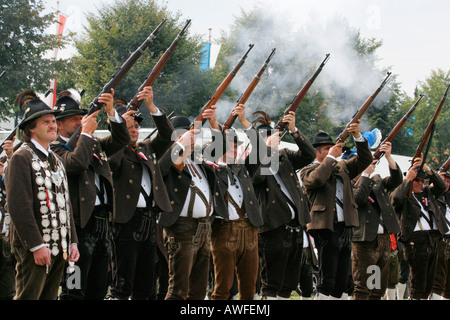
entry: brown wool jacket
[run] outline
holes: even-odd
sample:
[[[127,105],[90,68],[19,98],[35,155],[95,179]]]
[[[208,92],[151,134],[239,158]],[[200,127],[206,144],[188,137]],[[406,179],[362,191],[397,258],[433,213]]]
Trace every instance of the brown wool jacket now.
[[[97,172],[104,183],[109,201],[108,205],[110,212],[114,218],[114,195],[112,174],[107,158],[120,150],[128,144],[130,140],[129,132],[124,120],[120,123],[111,122],[111,135],[103,138],[97,139],[89,137],[85,135],[81,135],[74,150],[70,150],[65,143],[60,137],[51,145],[51,149],[62,158],[64,164],[68,175],[70,195],[73,208],[75,222],[77,226],[84,228],[89,220],[94,209],[96,197],[95,174]]]
[[[44,243],[43,238],[43,228],[41,224],[42,218],[40,211],[41,204],[37,196],[38,190],[38,186],[36,183],[36,176],[35,172],[32,168],[32,156],[30,152],[23,148],[19,148],[8,162],[8,166],[5,173],[5,180],[7,196],[7,205],[8,211],[11,217],[10,230],[10,242],[15,245],[19,245],[28,250]],[[74,214],[70,215],[71,223],[70,242],[74,243],[78,242],[73,216]],[[32,144],[34,143],[28,143],[41,160],[45,161],[48,158]],[[41,168],[41,175],[45,176],[44,168]]]
[[[391,200],[396,212],[400,219],[400,223],[401,231],[399,240],[403,242],[407,242],[414,231],[416,224],[420,218],[421,212],[420,206],[414,197],[409,194],[413,182],[407,179],[404,179],[401,185],[394,190],[391,195]],[[439,231],[443,235],[449,230],[445,223],[443,215],[437,204],[437,199],[444,193],[446,186],[440,176],[433,171],[432,175],[429,177],[430,181],[430,185],[424,187],[423,191],[424,191],[429,202],[428,212],[431,216]]]
[[[161,116],[153,116],[158,132],[155,138],[151,140],[149,139],[139,142],[134,150],[128,147],[123,148],[109,158],[110,166],[113,173],[113,178],[115,193],[116,223],[126,223],[133,217],[139,198],[142,176],[143,166],[147,169],[150,175],[152,187],[151,193],[156,206],[156,211],[171,211],[171,205],[163,179],[158,161],[172,143],[171,136],[174,129],[171,123],[165,114]]]
[[[346,227],[354,227],[359,225],[357,206],[355,202],[351,180],[358,176],[361,172],[371,164],[373,158],[366,139],[364,142],[356,142],[357,152],[357,156],[347,161],[343,160],[337,161],[330,157],[326,157],[322,163],[315,162],[302,170],[300,174],[303,184],[306,189],[311,208],[310,214],[311,220],[307,227],[308,231],[313,234],[316,231],[325,229],[334,231],[334,220],[335,212],[336,176],[341,177],[344,185],[344,199],[343,203],[344,207],[344,219]]]

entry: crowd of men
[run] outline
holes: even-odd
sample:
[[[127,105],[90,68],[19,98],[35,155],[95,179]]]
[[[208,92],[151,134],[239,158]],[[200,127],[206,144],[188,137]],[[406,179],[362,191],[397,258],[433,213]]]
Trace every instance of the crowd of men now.
[[[199,134],[202,128],[182,115],[170,118],[154,104],[152,87],[146,87],[139,93],[156,126],[155,133],[140,141],[139,132],[142,114],[127,107],[127,103],[114,97],[114,90],[98,97],[103,109],[90,113],[82,107],[79,97],[70,89],[60,93],[53,109],[30,90],[17,95],[16,104],[25,112],[16,132],[16,140],[4,141],[5,161],[1,164],[2,174],[1,213],[0,298],[21,300],[120,300],[137,299],[195,300],[258,299],[289,299],[296,290],[303,299],[450,299],[449,259],[450,255],[450,174],[446,171],[436,172],[419,158],[413,159],[409,170],[404,174],[391,155],[392,145],[389,141],[380,146],[389,166],[389,176],[383,177],[374,173],[378,161],[374,160],[367,140],[357,122],[348,126],[356,151],[350,155],[343,154],[345,142],[337,142],[326,132],[318,132],[311,141],[295,126],[295,112],[287,113],[282,119],[297,148],[293,150],[279,147],[281,132],[273,128],[266,114],[249,122],[244,105],[238,105],[232,112],[248,137],[244,143],[233,128],[225,130],[216,117],[216,105],[202,112],[202,118],[209,123],[213,139],[199,148]],[[110,134],[102,138],[95,137],[99,112],[106,112]],[[245,157],[238,153],[238,147],[247,142]]]

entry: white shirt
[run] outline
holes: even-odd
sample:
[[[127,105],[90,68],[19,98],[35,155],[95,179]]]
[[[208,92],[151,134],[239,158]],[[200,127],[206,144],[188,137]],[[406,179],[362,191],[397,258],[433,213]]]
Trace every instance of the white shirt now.
[[[415,231],[431,230],[432,229],[425,218],[421,215],[418,222],[417,222],[415,227],[414,230]],[[414,192],[413,191],[413,196],[418,203],[420,207],[423,214],[430,220],[431,220],[428,212],[423,206],[421,202],[417,199]],[[420,224],[421,224],[422,227],[420,227]]]
[[[235,183],[236,184],[232,186],[230,177],[227,174],[228,180],[228,191],[229,195],[236,203],[239,207],[240,208],[242,207],[244,196],[243,192],[242,187],[239,180],[234,173],[230,170],[234,177]],[[228,206],[229,220],[236,220],[240,218],[239,214],[237,213],[236,209],[231,203],[231,201],[228,201]],[[224,168],[226,167],[226,164],[222,162],[218,162],[218,165]]]
[[[210,194],[211,194],[209,185],[205,175],[199,165],[193,162],[189,159],[186,159],[185,165],[188,169],[191,176],[192,182],[198,187],[205,197],[208,202],[210,199]],[[212,213],[207,211],[207,208],[201,198],[196,194],[195,196],[193,209],[192,212],[192,218],[199,218],[208,217]],[[181,211],[180,216],[187,217],[188,213],[188,209],[190,201],[191,195],[191,188],[189,188],[184,205]],[[192,172],[190,167],[191,165],[195,167],[196,171]],[[212,202],[211,204],[211,212],[212,210]]]

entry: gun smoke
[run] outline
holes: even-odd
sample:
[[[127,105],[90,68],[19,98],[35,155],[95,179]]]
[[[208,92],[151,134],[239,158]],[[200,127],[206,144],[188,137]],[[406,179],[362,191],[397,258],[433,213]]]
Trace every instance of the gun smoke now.
[[[359,108],[371,95],[386,76],[386,70],[382,70],[377,67],[377,56],[373,53],[361,54],[357,49],[359,34],[357,29],[350,26],[347,20],[341,16],[335,15],[322,22],[312,11],[306,20],[293,17],[288,13],[273,12],[270,8],[260,7],[251,13],[241,12],[249,21],[242,22],[242,18],[232,28],[229,37],[237,40],[235,54],[226,58],[230,68],[236,64],[240,57],[248,48],[249,43],[255,44],[246,62],[231,83],[229,88],[241,94],[262,65],[272,48],[276,48],[276,52],[261,80],[246,104],[248,118],[254,111],[262,110],[268,113],[276,123],[280,110],[284,110],[296,96],[298,92],[314,72],[327,53],[330,53],[330,60],[310,88],[308,94],[319,91],[325,98],[327,116],[337,125],[348,122]],[[224,122],[237,102],[228,100],[223,96],[218,103],[218,119]],[[382,107],[390,98],[392,92],[386,87],[372,103],[372,107]],[[367,125],[362,124],[362,130],[371,130]],[[296,116],[301,116],[301,103]]]

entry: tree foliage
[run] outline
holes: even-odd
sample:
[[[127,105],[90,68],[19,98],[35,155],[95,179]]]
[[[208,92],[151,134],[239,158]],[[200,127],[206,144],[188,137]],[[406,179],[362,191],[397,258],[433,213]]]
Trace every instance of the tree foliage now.
[[[143,1],[119,0],[110,5],[105,5],[99,9],[97,13],[88,15],[83,34],[77,38],[75,45],[78,53],[73,59],[73,67],[77,78],[66,84],[86,91],[83,103],[87,106],[98,94],[116,71],[153,31],[163,18],[167,20],[156,37],[115,90],[115,96],[129,101],[133,98],[137,91],[161,56],[170,45],[186,22],[181,20],[179,14],[174,14],[168,11],[166,7],[161,7],[154,1]],[[198,36],[190,36],[189,29],[175,49],[153,86],[155,97],[155,104],[168,113],[174,111],[176,115],[184,115],[191,116],[196,114],[211,93],[211,71],[199,71],[202,44]],[[146,116],[142,126],[150,126],[150,117]],[[140,110],[147,116],[148,112],[144,106]]]
[[[13,102],[18,93],[24,90],[32,89],[38,92],[44,92],[48,90],[50,85],[50,80],[54,75],[57,65],[48,53],[59,45],[64,45],[64,43],[58,43],[57,35],[47,33],[46,29],[56,20],[54,13],[43,14],[44,6],[44,0],[0,0],[0,38],[2,42],[0,49],[0,71],[7,70],[4,76],[0,81],[1,98],[0,102],[1,118],[5,119],[13,115]]]

